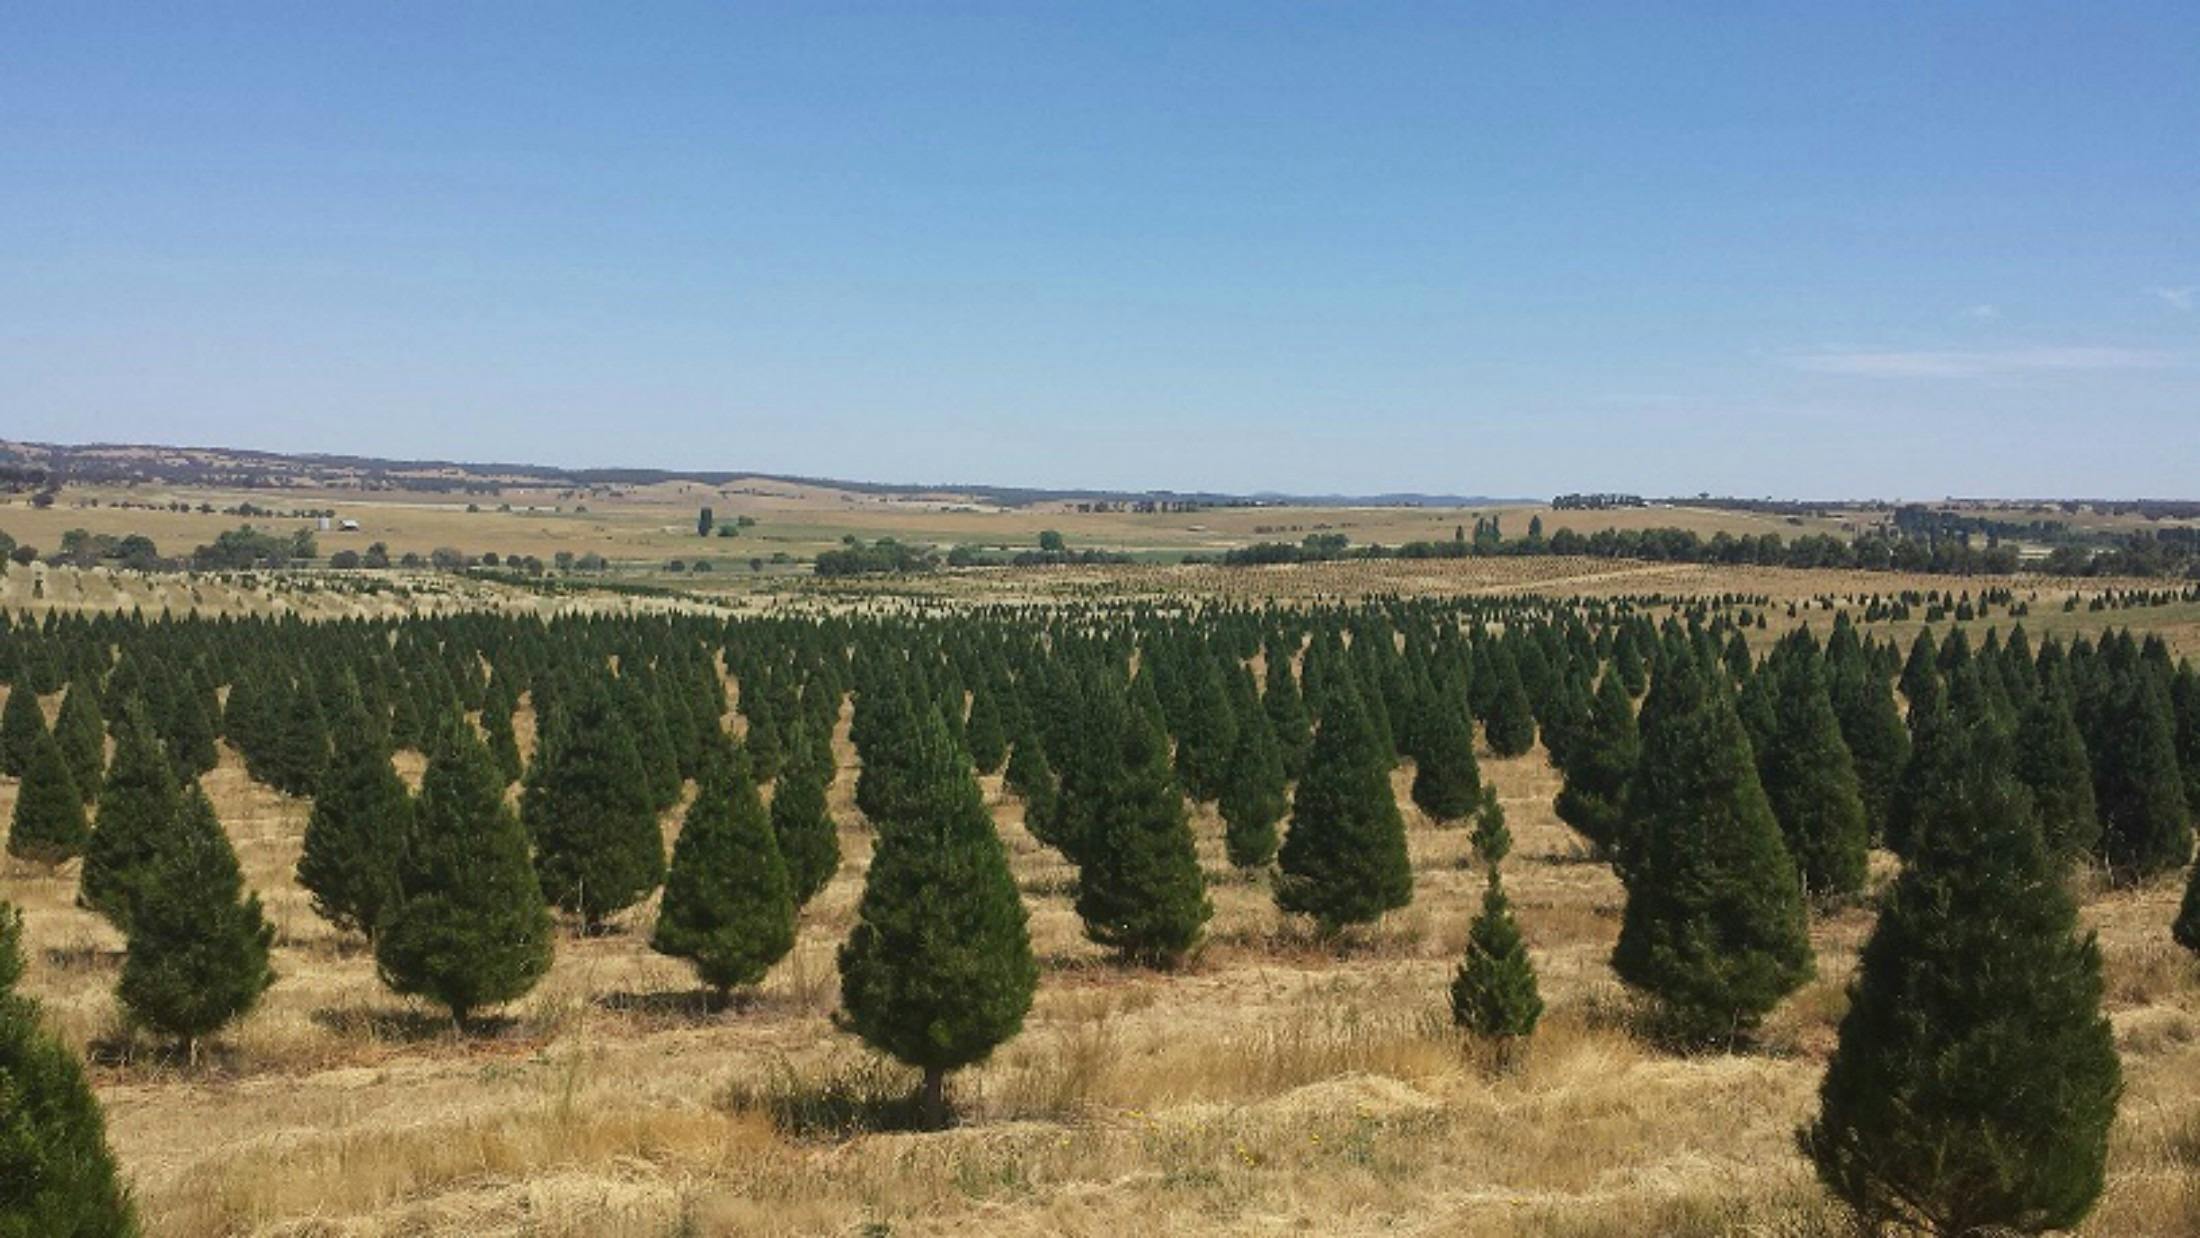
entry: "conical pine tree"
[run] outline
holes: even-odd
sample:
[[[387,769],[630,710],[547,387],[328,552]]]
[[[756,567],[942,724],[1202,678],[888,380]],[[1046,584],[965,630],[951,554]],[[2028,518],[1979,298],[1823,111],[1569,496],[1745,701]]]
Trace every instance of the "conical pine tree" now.
[[[68,762],[55,738],[41,730],[35,740],[17,793],[7,845],[8,854],[41,864],[55,865],[83,853],[89,836],[83,800],[75,785]]]
[[[72,778],[84,803],[94,803],[104,776],[106,761],[106,724],[95,693],[79,683],[69,689],[55,723],[54,736],[70,766]]]
[[[2101,959],[2090,932],[2081,936],[2076,909],[2039,835],[2005,741],[1990,723],[1974,722],[1953,742],[1962,752],[1928,796],[1916,850],[1889,894],[1859,963],[1836,1051],[1821,1087],[1821,1113],[1800,1135],[1824,1182],[1874,1231],[1891,1224],[1946,1235],[2041,1231],[2075,1226],[2102,1191],[2105,1154],[2121,1085],[2112,1031],[2102,1013]]]
[[[181,801],[174,771],[139,706],[134,700],[124,704],[117,733],[117,747],[102,788],[98,810],[80,874],[79,904],[97,912],[127,934],[136,889],[167,836],[175,829]]]
[[[535,845],[535,867],[543,892],[555,905],[581,918],[590,931],[599,930],[607,917],[642,900],[662,882],[665,872],[664,844],[641,758],[625,719],[605,686],[590,682],[564,701],[554,724],[555,735],[530,773],[521,800],[521,819]]]
[[[1433,820],[1443,825],[1463,818],[1479,803],[1482,787],[1480,771],[1475,754],[1472,724],[1463,694],[1440,687],[1425,712],[1411,795],[1416,805]]]
[[[0,774],[20,778],[26,771],[39,736],[47,734],[47,726],[35,691],[19,678],[10,688],[5,704],[0,706]]]
[[[1230,864],[1241,869],[1263,868],[1275,859],[1279,842],[1278,826],[1289,806],[1282,753],[1264,717],[1241,718],[1236,750],[1232,758],[1228,782],[1217,804],[1225,823],[1225,848]]]
[[[70,1238],[130,1238],[139,1232],[133,1209],[107,1146],[103,1116],[76,1056],[43,1029],[37,1004],[13,991],[23,967],[20,916],[11,905],[0,901],[0,1100],[0,1236],[23,1238],[66,1235]]]
[[[965,740],[975,767],[980,774],[992,774],[1000,771],[1008,753],[1008,742],[999,693],[991,687],[982,686],[973,693]]]
[[[138,889],[128,935],[128,952],[117,987],[117,999],[133,1021],[178,1041],[195,1061],[199,1041],[252,1009],[275,978],[268,962],[273,933],[256,894],[246,892],[236,855],[204,791],[193,784],[183,798],[174,835],[164,843]]]
[[[1783,643],[1783,656],[1757,673],[1769,683],[1772,727],[1768,749],[1760,755],[1759,767],[1765,793],[1811,896],[1831,899],[1850,898],[1863,890],[1868,861],[1868,829],[1858,779],[1829,697],[1820,655],[1804,628]]]
[[[777,782],[770,807],[770,821],[786,867],[795,904],[798,910],[819,893],[839,869],[841,858],[837,826],[829,811],[828,791],[835,772],[830,742],[812,739],[807,723],[798,720],[789,731],[789,755]]]
[[[651,945],[655,951],[689,960],[721,1006],[734,988],[757,984],[794,946],[797,901],[772,825],[742,754],[713,758],[686,813],[675,851]]]
[[[1491,698],[1489,709],[1483,720],[1486,740],[1493,753],[1500,757],[1514,757],[1526,754],[1535,744],[1537,728],[1532,702],[1522,682],[1516,660],[1510,657],[1495,658],[1499,679]]]
[[[1113,764],[1114,785],[1097,819],[1079,873],[1076,906],[1090,940],[1119,951],[1126,960],[1151,967],[1174,967],[1196,946],[1212,913],[1180,789],[1170,763],[1167,740],[1141,709],[1120,709],[1119,756]]]
[[[1020,1030],[1033,1000],[1037,976],[1024,909],[1000,839],[986,811],[969,766],[936,717],[922,717],[905,740],[911,786],[891,803],[895,814],[878,821],[878,843],[857,910],[857,921],[839,955],[844,1024],[871,1045],[924,1072],[923,1108],[926,1122],[935,1127],[945,1122],[945,1074],[980,1060]]]
[[[376,963],[384,983],[398,993],[426,997],[447,1007],[462,1032],[477,1009],[510,1001],[527,993],[548,969],[553,951],[550,916],[529,856],[526,834],[504,800],[501,776],[487,750],[464,719],[451,713],[434,725],[436,752],[428,767],[399,871],[397,902],[385,913],[375,940]]]
[[[1609,857],[1619,852],[1626,823],[1625,805],[1627,787],[1639,760],[1641,746],[1632,699],[1623,678],[1615,668],[1606,670],[1597,688],[1586,728],[1568,760],[1561,789],[1553,805],[1558,816],[1588,841],[1597,854]]]
[[[1684,655],[1661,660],[1644,711],[1643,751],[1627,800],[1632,843],[1623,867],[1628,897],[1613,964],[1622,981],[1655,1000],[1664,1030],[1681,1042],[1710,1043],[1748,1032],[1764,1014],[1814,973],[1800,879],[1764,793],[1729,689],[1697,669]]]
[[[2132,882],[2184,866],[2192,857],[2193,833],[2175,746],[2174,723],[2166,697],[2153,676],[2141,665],[2116,673],[2119,681],[2109,690],[2103,721],[2105,743],[2089,743],[2095,781],[2096,799],[2102,823],[2102,853],[2112,878]]]
[[[1290,829],[1279,852],[1280,875],[1274,892],[1283,911],[1310,915],[1326,933],[1371,920],[1411,902],[1413,879],[1403,823],[1387,775],[1387,765],[1353,684],[1342,676],[1325,691],[1324,709],[1306,771],[1295,789]]]
[[[342,728],[347,741],[340,744],[318,790],[306,825],[297,872],[298,881],[311,895],[315,911],[335,926],[374,937],[383,914],[396,900],[399,861],[411,827],[412,798],[383,745],[381,729],[371,726],[363,705],[353,697]]]
[[[2015,774],[2030,793],[2036,820],[2049,853],[2065,863],[2090,857],[2099,845],[2101,828],[2094,794],[2090,758],[2077,722],[2067,680],[2057,676],[2042,684],[2025,704],[2016,733]]]
[[[1511,844],[1493,795],[1486,802],[1485,827],[1477,832],[1477,847],[1488,873],[1481,910],[1470,927],[1465,956],[1454,975],[1450,993],[1454,1022],[1469,1033],[1507,1045],[1532,1034],[1544,1009],[1531,959],[1501,886],[1500,865]]]

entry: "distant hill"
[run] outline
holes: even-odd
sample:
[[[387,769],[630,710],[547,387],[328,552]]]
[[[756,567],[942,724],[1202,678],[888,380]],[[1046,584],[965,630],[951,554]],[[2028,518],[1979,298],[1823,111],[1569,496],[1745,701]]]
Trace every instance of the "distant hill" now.
[[[717,487],[743,480],[798,485],[876,496],[952,496],[1000,506],[1028,506],[1045,503],[1180,503],[1204,506],[1472,506],[1529,500],[1415,493],[1296,495],[1272,491],[1243,495],[1215,492],[1142,491],[1004,486],[967,483],[881,483],[737,470],[674,470],[639,468],[570,469],[521,463],[394,459],[334,454],[291,454],[232,448],[96,443],[71,445],[0,440],[0,480],[21,488],[55,484],[159,483],[244,488],[324,487],[488,493],[509,485],[587,489],[688,481]]]

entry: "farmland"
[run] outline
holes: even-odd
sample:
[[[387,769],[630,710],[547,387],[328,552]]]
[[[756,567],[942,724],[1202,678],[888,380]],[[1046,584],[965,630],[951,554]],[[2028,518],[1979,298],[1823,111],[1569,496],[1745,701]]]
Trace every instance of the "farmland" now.
[[[1872,910],[1857,902],[1811,917],[1815,976],[1773,1009],[1745,1051],[1675,1052],[1644,1032],[1639,1002],[1610,969],[1626,888],[1551,807],[1563,782],[1543,744],[1506,756],[1479,739],[1480,767],[1517,840],[1504,875],[1548,1007],[1536,1036],[1505,1057],[1453,1028],[1444,995],[1481,890],[1470,831],[1415,808],[1413,758],[1388,773],[1411,855],[1412,901],[1338,944],[1275,906],[1269,873],[1232,866],[1216,806],[1194,801],[1188,821],[1213,912],[1197,954],[1173,971],[1128,967],[1088,937],[1077,913],[1078,868],[1028,828],[1025,798],[988,773],[980,786],[1027,914],[1040,980],[1024,1031],[954,1083],[955,1128],[926,1134],[868,1117],[912,1085],[911,1076],[833,1022],[841,1001],[835,954],[855,923],[878,829],[855,804],[862,761],[844,704],[834,726],[828,802],[843,862],[801,915],[795,945],[748,997],[722,1011],[697,992],[684,964],[648,948],[655,896],[618,913],[601,934],[562,921],[549,974],[481,1031],[461,1035],[429,1005],[392,996],[360,940],[317,915],[296,874],[312,800],[275,791],[227,741],[200,779],[273,928],[273,987],[192,1064],[131,1025],[113,996],[126,938],[75,900],[80,868],[7,860],[0,892],[24,910],[31,953],[25,985],[65,1044],[87,1055],[118,1162],[155,1234],[529,1234],[1102,1232],[1133,1216],[1176,1233],[1295,1228],[1371,1233],[1408,1223],[1461,1233],[1835,1233],[1844,1225],[1792,1141],[1812,1112]],[[1972,593],[1978,581],[1530,558],[1429,563],[1336,563],[1247,570],[1150,565],[959,573],[835,585],[768,576],[733,592],[646,598],[543,594],[430,573],[393,573],[386,589],[361,593],[281,572],[226,580],[13,566],[4,596],[17,613],[188,612],[384,621],[471,614],[681,616],[934,612],[1256,602],[1313,608],[1392,597],[1642,605],[1648,614],[1762,612],[1752,645],[1847,612],[1871,640],[1907,647],[1924,619],[1863,623],[1862,598],[1909,589]],[[2176,1234],[2199,1226],[2193,1077],[2200,1058],[2200,974],[2168,936],[2182,874],[2117,885],[2080,875],[2084,922],[2101,934],[2106,1000],[2127,1087],[2109,1147],[2109,1184],[2087,1232]],[[2007,583],[2033,638],[2098,639],[2111,625],[2158,633],[2189,653],[2200,608],[2187,601],[2097,609],[2088,600],[2148,583],[2018,579]],[[541,721],[524,698],[511,715],[522,758],[534,756]],[[669,849],[699,788],[691,780],[657,821]],[[2011,627],[2007,605],[1966,625],[1974,643]],[[416,790],[428,757],[400,747],[395,767]],[[1898,861],[1874,851],[1871,882],[1884,889]],[[0,779],[0,820],[12,812],[19,782]],[[719,721],[735,735],[750,725],[737,709]]]

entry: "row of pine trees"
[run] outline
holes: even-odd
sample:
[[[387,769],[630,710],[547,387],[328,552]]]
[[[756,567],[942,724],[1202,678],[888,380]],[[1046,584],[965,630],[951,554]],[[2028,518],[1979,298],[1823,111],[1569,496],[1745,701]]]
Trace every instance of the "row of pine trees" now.
[[[799,910],[838,870],[832,735],[851,696],[857,805],[878,837],[854,929],[841,951],[844,1024],[925,1073],[925,1114],[943,1120],[945,1077],[1017,1032],[1037,984],[1023,909],[974,775],[1001,772],[1032,833],[1077,865],[1076,907],[1090,937],[1138,966],[1175,967],[1198,949],[1210,911],[1186,801],[1216,805],[1230,864],[1269,872],[1277,906],[1337,935],[1409,903],[1415,885],[1390,772],[1412,760],[1411,802],[1433,823],[1472,822],[1488,886],[1450,993],[1461,1026],[1508,1043],[1533,1032],[1542,1001],[1499,874],[1510,837],[1475,750],[1518,756],[1542,742],[1565,779],[1556,807],[1628,891],[1614,971],[1645,998],[1658,1034],[1687,1045],[1736,1043],[1812,973],[1809,916],[1863,895],[1875,843],[1903,858],[1860,968],[1820,1117],[1802,1136],[1828,1183],[1864,1215],[1938,1225],[2063,1225],[2097,1197],[2117,1068],[2099,1011],[2099,961],[2067,891],[2073,864],[2134,882],[2185,864],[2200,790],[2200,681],[2159,642],[2114,632],[2095,643],[1921,635],[1906,657],[1837,619],[1825,645],[1800,628],[1754,659],[1747,613],[1645,600],[1488,599],[1294,611],[1125,607],[899,615],[519,620],[473,615],[392,623],[58,617],[0,629],[0,672],[65,693],[51,729],[33,691],[13,691],[0,715],[0,768],[23,779],[9,850],[46,864],[84,855],[81,898],[130,937],[118,996],[133,1018],[189,1047],[251,1007],[270,982],[267,925],[196,779],[225,739],[269,786],[314,798],[298,875],[321,915],[368,938],[385,983],[444,1005],[457,1023],[527,992],[551,962],[554,907],[592,933],[663,888],[651,945],[690,962],[718,1001],[759,980],[792,947]],[[2008,1045],[2030,1046],[2055,1062],[2054,1103],[2000,1086]],[[430,755],[417,796],[394,772],[400,747]],[[658,820],[695,786],[669,858]],[[2200,950],[2200,896],[2189,896],[2175,935]],[[523,762],[515,725],[523,697],[537,728],[532,760]]]

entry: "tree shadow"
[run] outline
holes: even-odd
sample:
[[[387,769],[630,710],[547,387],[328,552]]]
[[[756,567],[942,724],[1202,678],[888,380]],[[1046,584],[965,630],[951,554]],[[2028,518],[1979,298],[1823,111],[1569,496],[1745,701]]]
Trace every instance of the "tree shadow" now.
[[[736,1111],[762,1114],[785,1137],[811,1142],[842,1142],[867,1133],[925,1131],[921,1077],[915,1071],[881,1057],[868,1054],[829,1061],[815,1078],[804,1075],[783,1058],[775,1060],[761,1082],[735,1084],[725,1096],[725,1106]]]
[[[595,1005],[606,1012],[673,1024],[712,1024],[725,1016],[751,1013],[764,1005],[763,1000],[753,991],[736,990],[724,998],[708,987],[684,990],[614,991],[597,994],[593,999]]]
[[[322,1007],[311,1012],[309,1018],[318,1027],[344,1039],[396,1044],[415,1044],[454,1037],[459,1031],[447,1014],[405,1007],[352,1005]],[[494,1039],[505,1035],[520,1024],[516,1016],[500,1015],[471,1015],[463,1032],[468,1039]]]

